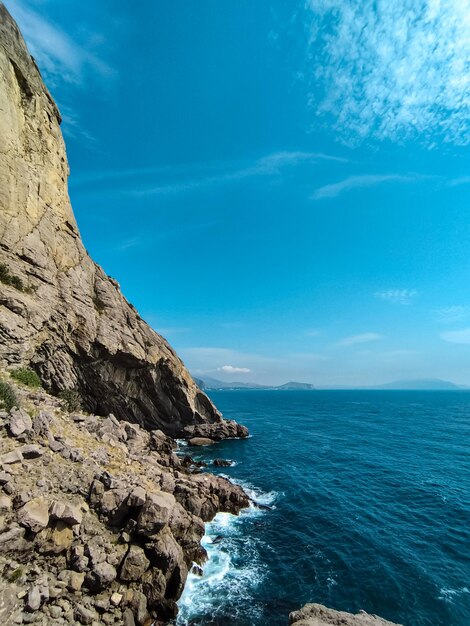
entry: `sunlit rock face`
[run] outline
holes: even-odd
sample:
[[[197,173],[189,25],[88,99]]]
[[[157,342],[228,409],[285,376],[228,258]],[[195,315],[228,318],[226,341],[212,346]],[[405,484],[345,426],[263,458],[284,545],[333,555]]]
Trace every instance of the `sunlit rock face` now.
[[[99,414],[113,413],[119,418],[135,421],[149,428],[160,428],[170,435],[183,434],[184,427],[206,423],[223,423],[221,416],[206,395],[200,391],[181,361],[166,341],[148,326],[121,293],[118,283],[109,277],[88,255],[81,240],[68,195],[67,184],[69,170],[60,124],[60,114],[48,91],[16,25],[4,6],[0,3],[0,261],[0,357],[4,365],[28,364],[37,371],[45,385],[54,392],[75,388],[82,397],[85,408]],[[238,426],[238,436],[246,436],[246,430]]]

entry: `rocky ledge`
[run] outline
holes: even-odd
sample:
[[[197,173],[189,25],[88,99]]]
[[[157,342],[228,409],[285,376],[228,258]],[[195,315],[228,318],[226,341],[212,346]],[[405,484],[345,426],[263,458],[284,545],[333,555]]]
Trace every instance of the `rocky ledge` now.
[[[301,610],[293,612],[289,615],[289,625],[300,626],[401,626],[387,621],[375,615],[370,615],[363,611],[355,615],[350,613],[330,609],[320,604],[307,604]]]
[[[204,522],[212,519],[218,511],[237,513],[250,502],[242,489],[219,477],[192,469],[187,456],[182,460],[176,453],[176,442],[159,430],[146,431],[134,423],[118,420],[112,415],[101,417],[80,412],[69,413],[58,398],[14,383],[5,372],[1,375],[14,391],[22,408],[0,411],[0,619],[6,624],[116,624],[128,626],[166,623],[177,614],[176,602],[182,592],[188,572],[196,564],[203,566],[207,555],[200,542],[204,532]]]

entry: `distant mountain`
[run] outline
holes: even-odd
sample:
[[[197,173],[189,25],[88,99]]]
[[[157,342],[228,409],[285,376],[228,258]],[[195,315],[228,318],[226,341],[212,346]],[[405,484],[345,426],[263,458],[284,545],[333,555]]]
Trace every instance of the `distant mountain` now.
[[[197,378],[195,380],[201,389],[210,390],[233,390],[240,389],[263,390],[311,390],[315,389],[314,385],[307,383],[293,382],[289,382],[279,386],[274,386],[260,385],[255,383],[243,382],[229,382],[221,381],[210,377],[206,377],[203,379]]]
[[[393,390],[453,390],[466,389],[467,387],[460,385],[458,385],[452,382],[439,379],[404,379],[372,387],[376,389]]]
[[[314,385],[309,383],[293,382],[289,382],[277,387],[276,388],[276,389],[281,390],[314,390],[315,386]]]

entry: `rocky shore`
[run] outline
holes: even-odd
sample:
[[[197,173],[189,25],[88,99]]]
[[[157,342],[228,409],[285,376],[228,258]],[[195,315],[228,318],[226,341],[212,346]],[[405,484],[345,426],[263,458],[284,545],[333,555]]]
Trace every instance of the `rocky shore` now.
[[[0,500],[0,619],[9,624],[122,624],[126,626],[165,623],[176,614],[176,601],[182,592],[188,572],[195,563],[203,566],[206,554],[200,543],[204,530],[204,522],[212,519],[219,510],[237,514],[250,501],[241,488],[220,477],[200,473],[175,453],[176,443],[160,430],[148,431],[127,421],[119,421],[112,415],[101,417],[80,412],[67,412],[64,402],[42,391],[15,385],[4,372],[3,376],[15,393],[22,407],[0,412],[0,482],[2,489]]]
[[[333,610],[319,604],[307,604],[301,610],[293,612],[289,615],[289,626],[401,626],[385,620],[375,615],[371,615],[363,611],[355,615],[347,612]]]

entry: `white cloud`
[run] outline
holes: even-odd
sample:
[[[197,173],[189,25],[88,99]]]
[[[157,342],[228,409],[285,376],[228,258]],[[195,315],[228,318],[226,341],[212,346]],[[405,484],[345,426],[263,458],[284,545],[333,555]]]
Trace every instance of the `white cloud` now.
[[[435,311],[438,321],[445,323],[453,323],[461,321],[470,317],[470,306],[455,305],[441,308]]]
[[[457,178],[456,178],[449,181],[448,186],[452,187],[457,186],[463,185],[470,184],[470,176],[462,176]]]
[[[365,343],[379,340],[383,338],[381,334],[371,332],[364,333],[346,337],[340,340],[336,345],[345,346],[351,346]]]
[[[226,373],[251,373],[252,371],[251,369],[244,367],[236,367],[229,365],[225,365],[218,368],[217,367],[217,371],[220,371]]]
[[[326,185],[321,187],[314,192],[311,197],[313,199],[320,199],[336,197],[344,192],[354,189],[375,186],[387,182],[411,183],[421,179],[422,175],[407,175],[390,174],[386,175],[366,175],[350,176],[343,180],[336,183]]]
[[[88,43],[92,36],[88,36],[88,42],[77,42],[55,24],[48,21],[21,0],[9,0],[8,7],[13,17],[17,21],[31,53],[36,60],[46,78],[49,83],[65,82],[79,84],[83,82],[85,70],[89,69],[103,77],[108,78],[115,73],[106,63],[92,53],[84,43]]]
[[[184,192],[245,179],[254,178],[260,176],[272,176],[279,175],[283,168],[296,166],[306,162],[314,163],[320,160],[328,160],[344,162],[345,159],[321,153],[289,152],[278,152],[263,157],[244,167],[228,169],[211,175],[197,178],[188,178],[168,184],[161,184],[133,191],[133,195],[157,195]]]
[[[463,328],[465,329],[451,331],[447,331],[440,334],[441,339],[450,342],[460,344],[470,344],[470,328]]]
[[[307,0],[307,26],[309,30],[309,46],[307,75],[311,77],[311,104],[316,114],[324,119],[333,116],[335,129],[345,143],[353,143],[372,136],[381,140],[402,141],[416,136],[432,146],[437,135],[447,142],[466,145],[470,142],[470,74],[468,64],[470,53],[470,14],[468,0],[406,0],[402,2],[382,0]]]
[[[317,337],[321,336],[322,333],[320,329],[310,329],[306,331],[305,330],[305,335],[309,337]]]
[[[376,298],[395,304],[399,304],[404,305],[410,304],[413,298],[417,295],[417,291],[413,289],[389,289],[379,291],[374,294]]]

